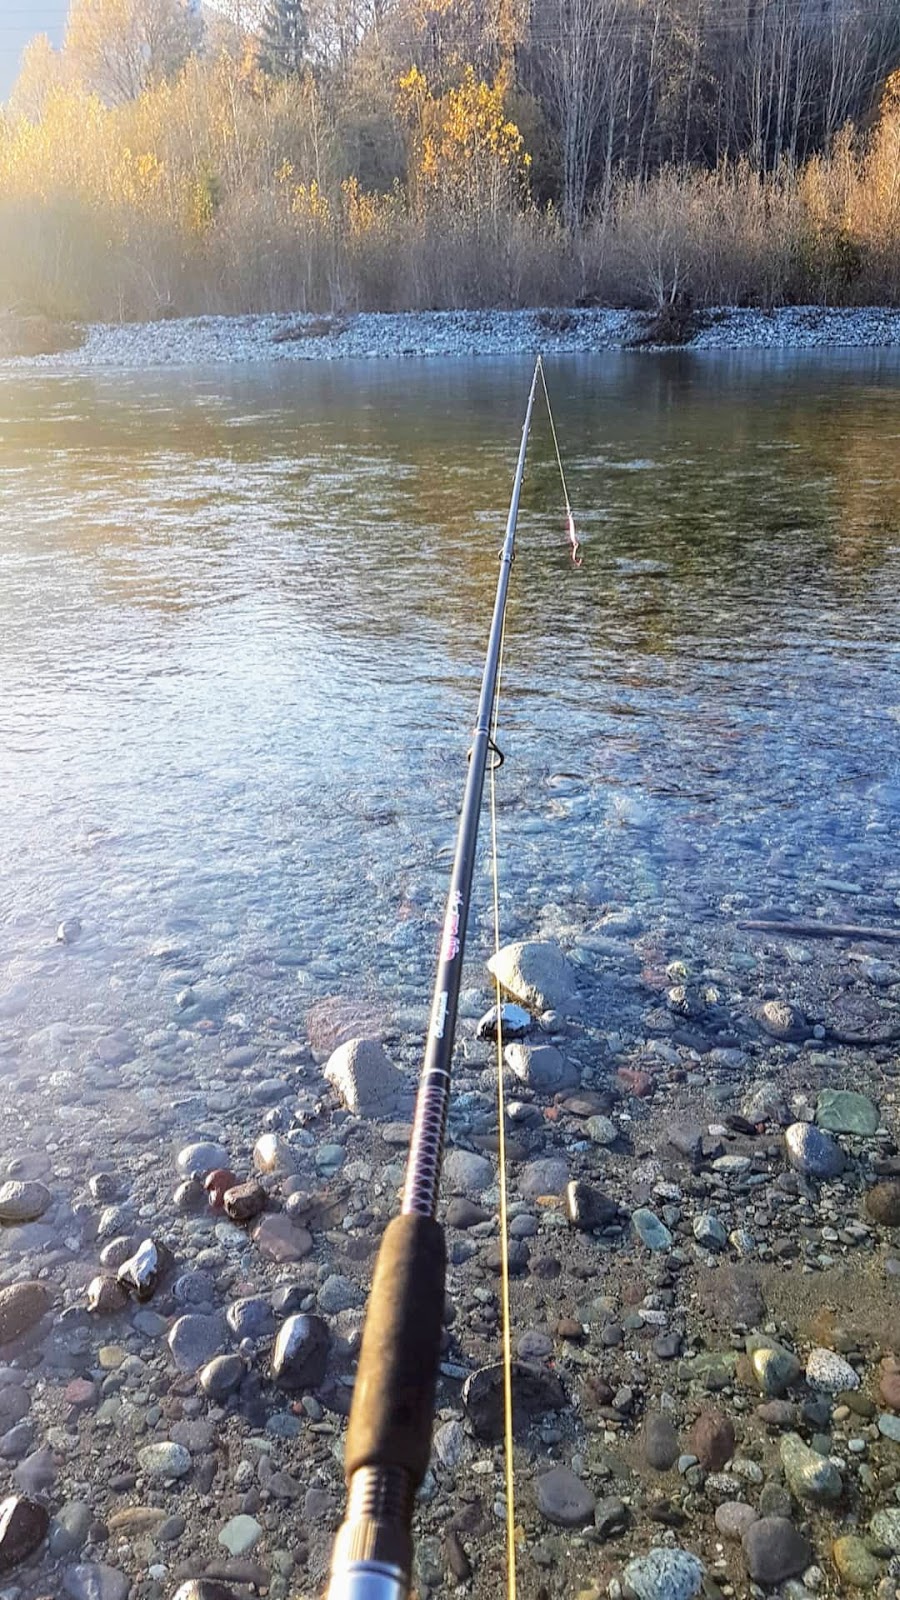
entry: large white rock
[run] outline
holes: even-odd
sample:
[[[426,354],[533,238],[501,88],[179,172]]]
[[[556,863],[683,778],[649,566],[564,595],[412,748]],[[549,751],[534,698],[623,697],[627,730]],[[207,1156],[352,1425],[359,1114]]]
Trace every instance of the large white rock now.
[[[549,1010],[571,1013],[581,1008],[574,971],[557,944],[547,941],[515,942],[505,947],[488,961],[488,968],[506,992],[533,1011],[540,1012]]]
[[[391,1063],[379,1040],[371,1039],[354,1039],[346,1042],[333,1052],[324,1069],[324,1076],[334,1088],[347,1109],[361,1116],[378,1117],[395,1111],[405,1085],[404,1074]]]

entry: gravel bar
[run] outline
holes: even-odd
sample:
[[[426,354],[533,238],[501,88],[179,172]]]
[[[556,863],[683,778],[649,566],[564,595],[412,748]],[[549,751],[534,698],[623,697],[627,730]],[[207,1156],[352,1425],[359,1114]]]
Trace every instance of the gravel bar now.
[[[273,360],[277,361],[517,355],[540,349],[544,354],[583,353],[625,348],[646,337],[650,314],[635,311],[592,308],[571,310],[461,311],[392,314],[364,313],[342,319],[290,314],[214,316],[130,324],[95,324],[88,328],[85,343],[77,350],[28,360],[27,364],[68,368],[132,368]],[[889,308],[833,308],[806,305],[768,311],[718,307],[704,315],[704,327],[686,346],[693,349],[805,349],[897,346],[900,342],[900,310]],[[23,361],[0,363],[0,367],[21,368]]]

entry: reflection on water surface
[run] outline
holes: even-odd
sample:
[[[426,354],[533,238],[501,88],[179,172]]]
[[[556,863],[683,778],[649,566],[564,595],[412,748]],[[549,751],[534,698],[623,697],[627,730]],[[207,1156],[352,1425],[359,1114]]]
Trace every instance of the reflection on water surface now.
[[[54,1023],[98,1033],[128,1026],[164,1051],[177,1035],[177,986],[200,972],[226,987],[235,1030],[269,1020],[288,1030],[317,995],[375,994],[386,1011],[425,1008],[530,361],[242,368],[126,376],[12,376],[0,388],[0,898],[0,1068],[20,1077],[36,1064],[35,1036]],[[581,922],[605,901],[635,906],[659,928],[732,917],[747,905],[822,906],[829,880],[854,884],[871,915],[892,910],[900,882],[895,862],[900,419],[897,357],[868,352],[831,356],[625,355],[554,362],[548,375],[586,562],[576,571],[568,561],[558,480],[544,419],[535,421],[510,608],[502,739],[508,758],[501,785],[505,932],[510,936]],[[53,942],[58,922],[79,917],[85,933],[71,948]],[[476,910],[470,965],[478,982],[481,914]]]

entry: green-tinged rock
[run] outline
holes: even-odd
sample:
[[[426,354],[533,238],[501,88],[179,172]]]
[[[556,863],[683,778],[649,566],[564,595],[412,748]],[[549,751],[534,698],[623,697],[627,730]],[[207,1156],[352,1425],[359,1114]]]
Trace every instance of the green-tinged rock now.
[[[642,1243],[653,1252],[667,1251],[672,1247],[673,1239],[671,1232],[661,1220],[648,1208],[639,1208],[632,1213],[631,1221],[635,1232]]]
[[[781,1460],[787,1482],[793,1494],[801,1499],[818,1503],[830,1502],[838,1499],[844,1490],[839,1470],[831,1461],[809,1448],[797,1434],[789,1433],[782,1439],[780,1447]]]
[[[262,1525],[251,1516],[246,1514],[238,1514],[230,1519],[221,1530],[218,1537],[219,1543],[225,1547],[233,1557],[244,1555],[254,1548],[263,1533]]]
[[[832,1557],[842,1580],[852,1588],[866,1590],[871,1588],[879,1581],[885,1566],[870,1550],[864,1539],[854,1535],[846,1535],[835,1540],[832,1547]]]
[[[831,1132],[855,1134],[866,1137],[872,1136],[879,1126],[880,1118],[878,1107],[866,1096],[853,1091],[836,1089],[823,1089],[818,1096],[815,1115],[818,1126]]]

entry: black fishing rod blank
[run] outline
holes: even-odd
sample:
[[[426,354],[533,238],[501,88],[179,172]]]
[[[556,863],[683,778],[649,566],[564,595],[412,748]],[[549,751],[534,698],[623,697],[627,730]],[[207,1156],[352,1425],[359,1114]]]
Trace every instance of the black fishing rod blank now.
[[[420,1078],[401,1212],[386,1228],[373,1275],[345,1447],[346,1513],[334,1544],[328,1600],[406,1600],[412,1574],[412,1518],[415,1495],[428,1469],[443,1320],[446,1261],[444,1236],[436,1211],[451,1081],[451,1065],[480,814],[488,760],[503,760],[490,738],[503,626],[527,447],[540,362],[538,357],[529,393],[504,541],[444,923],[426,1049]]]

